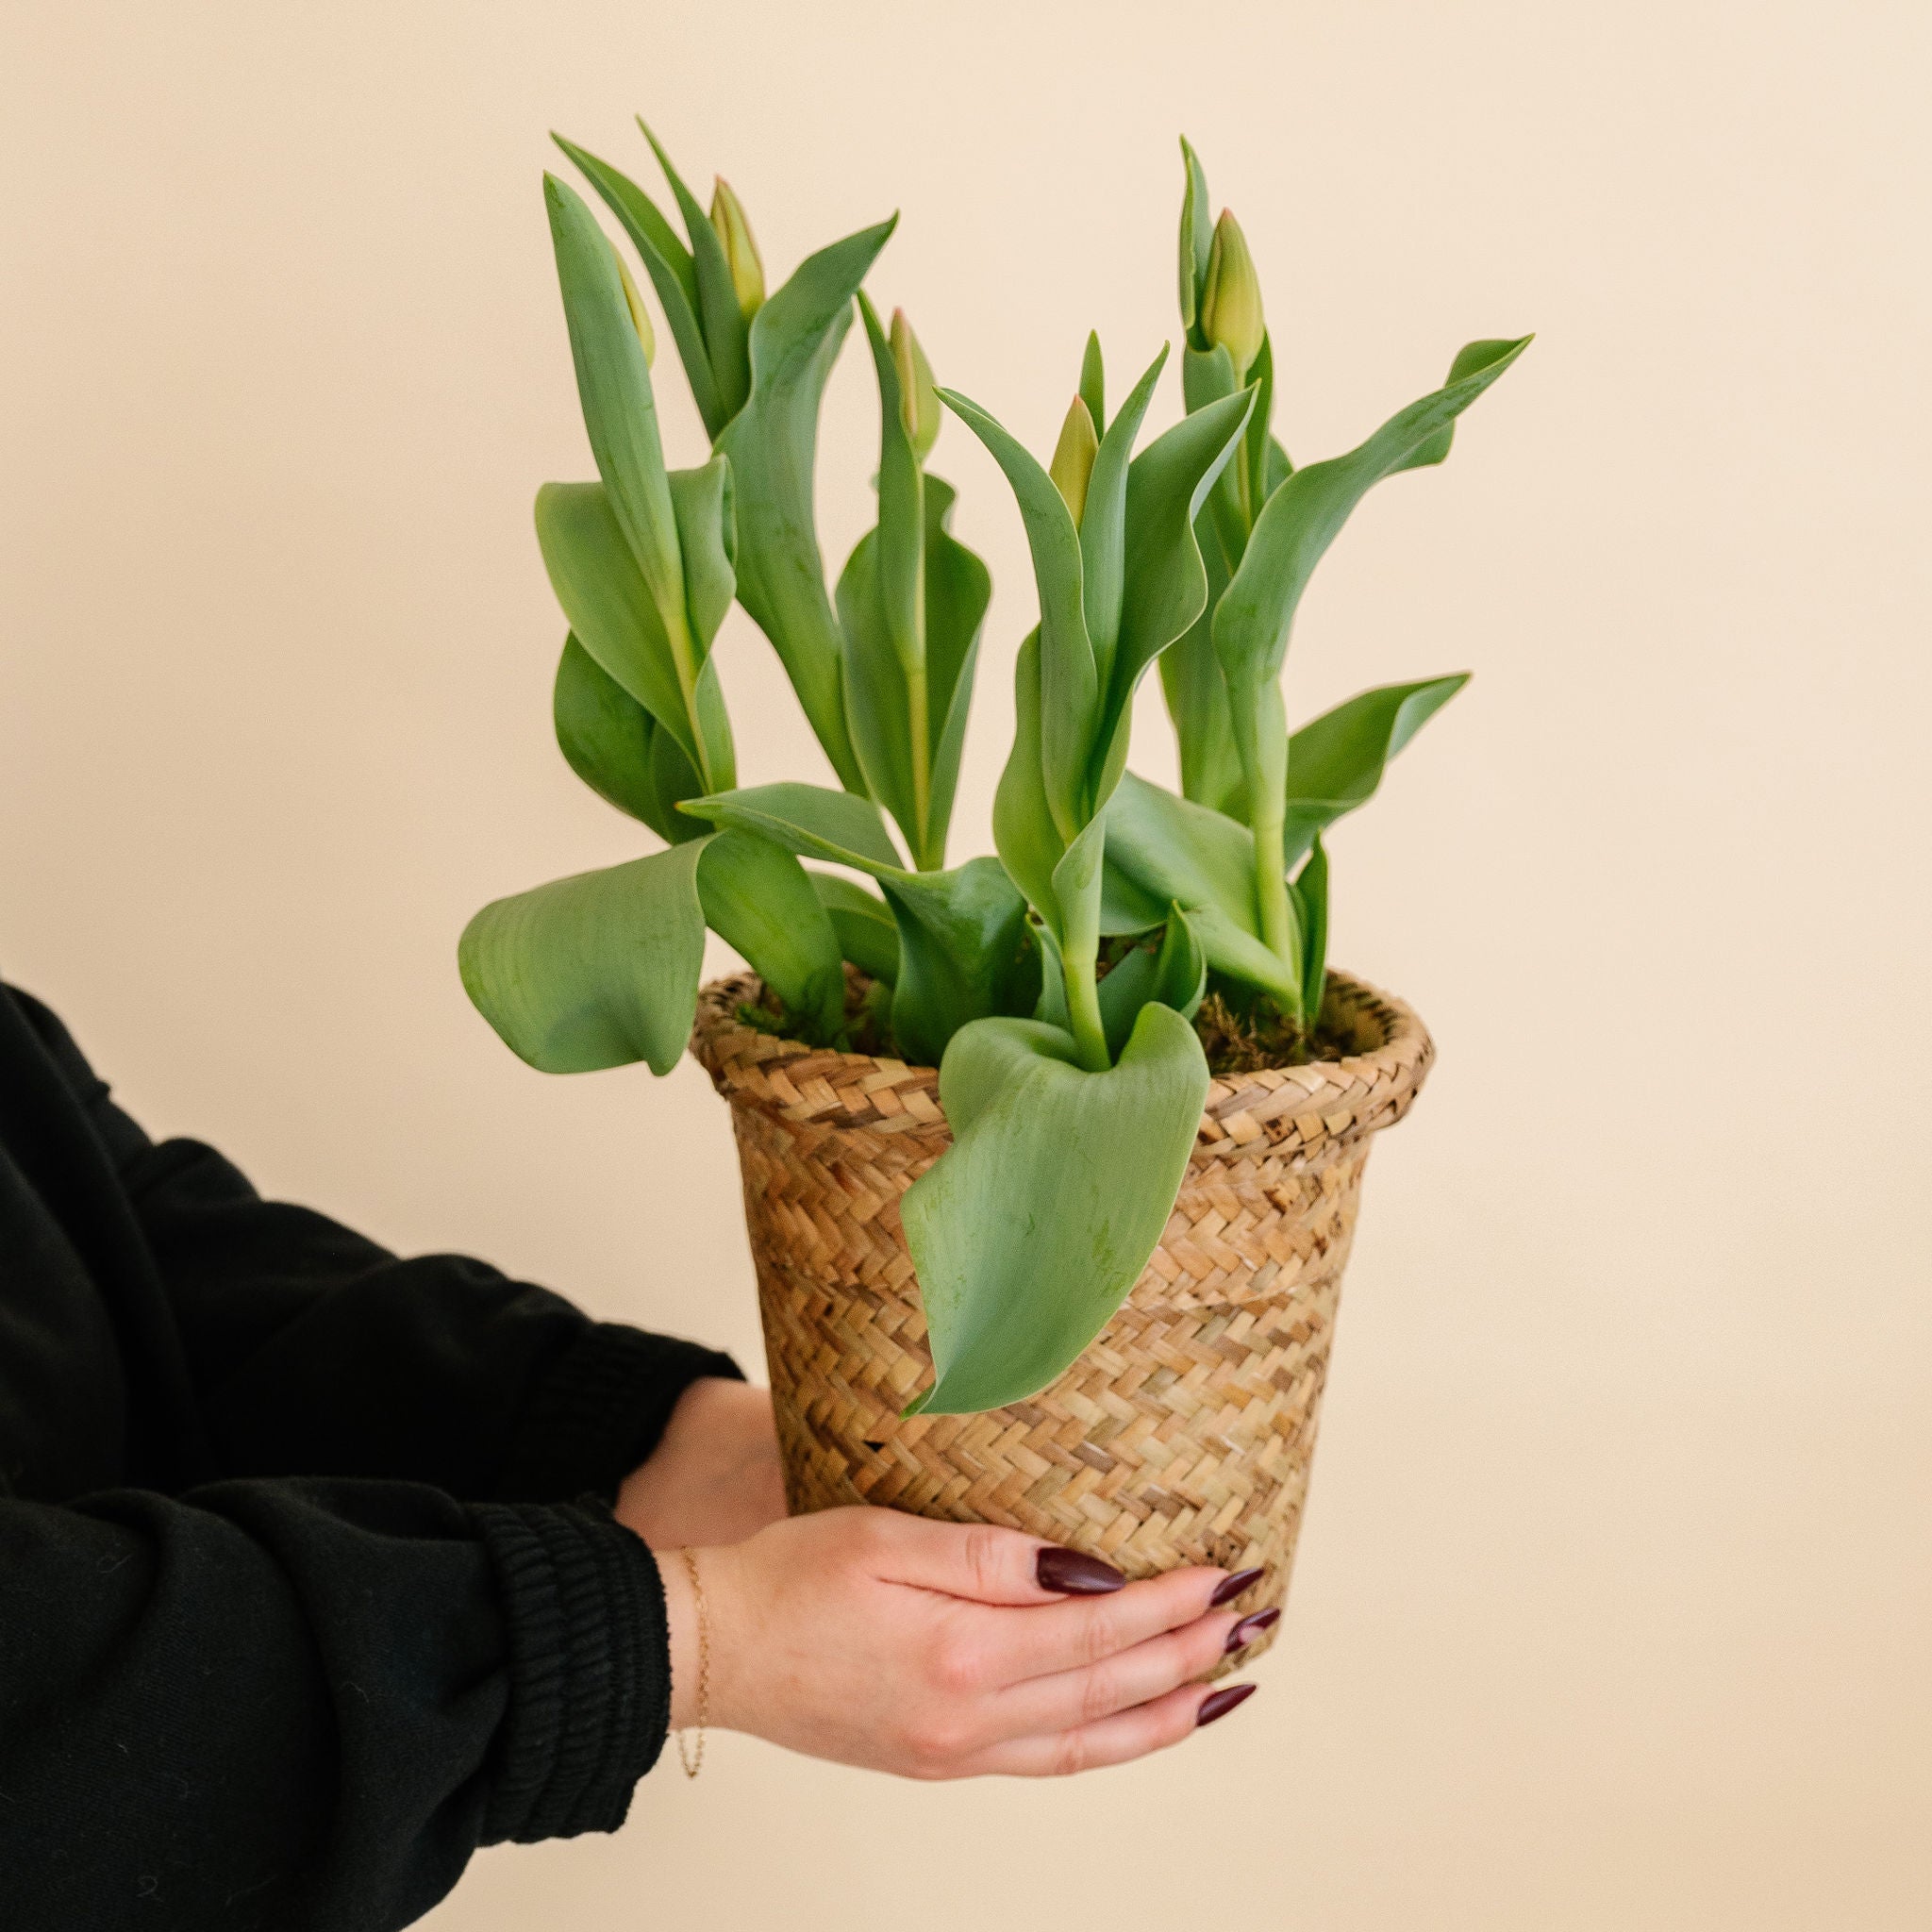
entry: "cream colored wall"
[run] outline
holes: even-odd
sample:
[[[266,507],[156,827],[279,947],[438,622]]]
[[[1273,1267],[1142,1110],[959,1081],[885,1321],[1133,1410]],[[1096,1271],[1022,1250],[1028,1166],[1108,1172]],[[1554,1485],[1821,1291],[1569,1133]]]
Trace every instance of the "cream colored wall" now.
[[[1391,483],[1336,547],[1299,625],[1290,691],[1298,715],[1370,682],[1472,666],[1478,678],[1336,842],[1338,958],[1418,1003],[1443,1050],[1427,1096],[1374,1161],[1287,1635],[1242,1716],[1159,1761],[1066,1786],[905,1787],[723,1739],[699,1786],[660,1772],[621,1838],[486,1854],[432,1924],[445,1932],[781,1924],[795,1932],[1090,1923],[1431,1932],[1885,1932],[1932,1924],[1932,1719],[1925,872],[1928,25],[1919,4],[1190,6],[438,5],[13,4],[1,22],[0,971],[52,997],[148,1123],[215,1139],[261,1179],[407,1245],[471,1248],[616,1314],[759,1351],[726,1122],[695,1069],[551,1081],[520,1068],[464,1004],[452,957],[461,922],[487,896],[634,853],[634,831],[574,781],[546,736],[547,686],[561,632],[528,527],[536,484],[588,472],[538,191],[553,125],[648,174],[627,113],[645,108],[693,176],[731,175],[774,268],[897,205],[906,217],[871,286],[912,312],[939,370],[1045,448],[1094,323],[1124,373],[1172,331],[1177,131],[1189,130],[1263,264],[1291,449],[1332,453],[1437,379],[1464,338],[1539,329],[1530,357],[1469,419],[1448,469]],[[937,456],[997,577],[959,844],[980,850],[1031,593],[1014,510],[957,424]],[[749,775],[790,774],[814,756],[764,642],[735,615],[721,648]],[[849,353],[827,410],[823,519],[837,558],[863,525],[874,405]],[[677,458],[699,455],[696,423],[667,370]],[[1169,771],[1164,723],[1147,708],[1136,761]]]

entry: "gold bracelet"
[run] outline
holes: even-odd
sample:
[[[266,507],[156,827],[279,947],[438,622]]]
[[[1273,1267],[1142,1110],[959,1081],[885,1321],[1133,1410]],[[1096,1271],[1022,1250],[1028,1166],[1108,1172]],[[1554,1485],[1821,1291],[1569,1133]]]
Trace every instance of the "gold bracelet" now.
[[[680,1551],[689,1576],[696,1612],[698,1646],[698,1676],[693,1745],[687,1743],[687,1732],[681,1728],[677,1734],[678,1754],[687,1778],[696,1778],[702,1767],[708,1721],[710,1657],[707,1607],[694,1551],[687,1546]]]

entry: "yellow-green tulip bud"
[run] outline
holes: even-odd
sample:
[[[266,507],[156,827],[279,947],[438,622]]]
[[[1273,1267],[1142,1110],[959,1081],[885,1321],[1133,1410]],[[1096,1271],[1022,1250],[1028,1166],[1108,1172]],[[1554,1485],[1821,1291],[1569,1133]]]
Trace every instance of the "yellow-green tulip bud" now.
[[[1091,476],[1100,442],[1091,415],[1085,401],[1077,394],[1069,408],[1049,468],[1049,475],[1066,503],[1076,527],[1081,522]]]
[[[741,311],[748,322],[765,300],[765,280],[761,262],[747,219],[738,198],[723,177],[716,177],[709,219],[724,247]]]
[[[899,382],[903,423],[919,458],[924,461],[936,441],[942,419],[942,410],[930,365],[902,309],[895,309],[891,322],[890,345]]]
[[[641,341],[647,367],[654,363],[656,345],[654,327],[640,292],[621,253],[612,245],[611,250],[619,274],[631,318]]]
[[[1259,351],[1266,329],[1258,278],[1242,232],[1231,212],[1224,209],[1214,229],[1200,309],[1200,326],[1210,344],[1227,347],[1238,379],[1245,375]]]

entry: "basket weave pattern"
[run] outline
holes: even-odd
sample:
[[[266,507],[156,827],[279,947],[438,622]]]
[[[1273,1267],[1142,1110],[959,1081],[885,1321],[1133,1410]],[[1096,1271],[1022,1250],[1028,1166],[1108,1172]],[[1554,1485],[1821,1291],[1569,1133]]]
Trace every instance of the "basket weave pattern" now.
[[[1030,1401],[982,1414],[900,1419],[899,1410],[932,1376],[923,1315],[898,1213],[898,1197],[950,1144],[934,1069],[787,1042],[744,1025],[735,1014],[761,990],[750,974],[705,988],[692,1049],[731,1106],[790,1504],[793,1513],[864,1502],[949,1520],[995,1522],[1100,1555],[1135,1577],[1191,1563],[1265,1568],[1243,1610],[1284,1601],[1307,1481],[1338,1302],[1371,1135],[1407,1111],[1434,1057],[1427,1030],[1407,1006],[1345,974],[1329,974],[1324,1029],[1357,1049],[1339,1060],[1214,1079],[1174,1212],[1147,1268],[1108,1327],[1058,1381]]]

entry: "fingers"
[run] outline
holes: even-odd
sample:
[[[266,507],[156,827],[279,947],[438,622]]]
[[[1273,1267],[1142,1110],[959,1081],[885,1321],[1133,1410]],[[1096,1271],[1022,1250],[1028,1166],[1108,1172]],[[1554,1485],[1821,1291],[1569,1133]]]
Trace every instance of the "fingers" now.
[[[1215,1607],[1224,1579],[1222,1571],[1203,1568],[1173,1572],[1130,1585],[1108,1596],[1062,1600],[1023,1619],[979,1619],[974,1637],[987,1647],[988,1679],[1005,1687],[1099,1663],[1160,1634],[1191,1624]],[[1219,1625],[1224,1630],[1235,1621],[1231,1613]]]
[[[1253,1685],[1211,1690],[1191,1684],[1133,1708],[1052,1735],[1034,1735],[984,1751],[971,1765],[971,1774],[1030,1776],[1059,1776],[1129,1761],[1183,1741],[1202,1724],[1231,1710],[1239,1700],[1228,1692],[1252,1693]]]
[[[1093,1663],[1013,1685],[995,1699],[990,1718],[1002,1736],[1017,1738],[1070,1731],[1154,1702],[1203,1676],[1225,1656],[1239,1619],[1233,1610],[1193,1616],[1178,1627],[1169,1629]]]
[[[868,1564],[879,1578],[926,1589],[984,1605],[1024,1607],[1063,1603],[1071,1596],[1090,1597],[1121,1591],[1124,1579],[1119,1571],[1099,1559],[998,1525],[948,1524],[882,1509],[853,1510],[852,1533],[863,1540]]]

